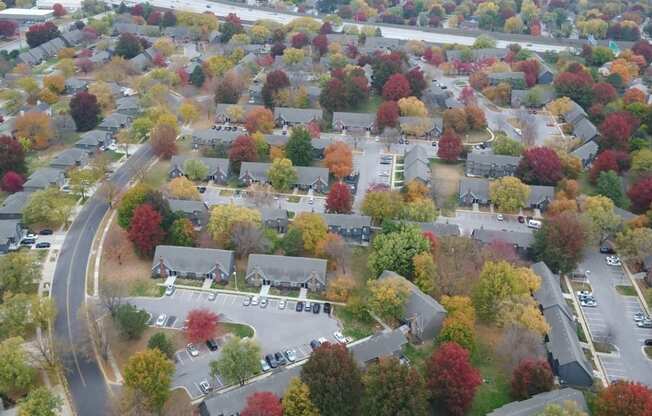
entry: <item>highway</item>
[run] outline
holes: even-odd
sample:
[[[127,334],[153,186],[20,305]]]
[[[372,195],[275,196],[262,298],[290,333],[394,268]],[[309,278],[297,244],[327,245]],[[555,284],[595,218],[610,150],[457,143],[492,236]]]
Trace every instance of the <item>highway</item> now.
[[[297,15],[260,9],[255,7],[239,6],[203,0],[150,0],[149,3],[156,7],[187,11],[200,13],[209,11],[222,18],[230,13],[235,13],[244,21],[255,21],[263,19],[267,19],[286,24],[298,17]],[[470,36],[434,33],[417,29],[382,26],[356,24],[350,23],[360,28],[364,26],[381,27],[382,37],[405,40],[421,40],[427,42],[442,44],[451,44],[472,45],[477,37]],[[508,41],[497,41],[497,48],[504,48],[513,43],[518,43],[523,47],[536,52],[554,51],[559,52],[567,50],[568,46],[542,42],[546,39],[541,37],[542,41],[529,43]],[[110,0],[110,4],[118,6],[122,0]],[[129,0],[124,3],[130,6],[139,2],[134,0]],[[314,19],[321,21],[318,17]]]
[[[58,312],[54,327],[55,338],[63,344],[64,355],[63,360],[66,365],[66,376],[73,401],[72,405],[78,415],[82,416],[106,414],[107,404],[107,385],[97,362],[83,354],[78,344],[82,325],[87,324],[78,317],[79,308],[85,301],[86,269],[90,258],[92,242],[102,219],[110,206],[99,196],[95,196],[86,202],[69,229],[58,257],[51,294],[56,303]],[[139,167],[146,166],[154,157],[149,144],[145,144],[116,171],[109,180],[121,188],[127,184],[137,171]]]

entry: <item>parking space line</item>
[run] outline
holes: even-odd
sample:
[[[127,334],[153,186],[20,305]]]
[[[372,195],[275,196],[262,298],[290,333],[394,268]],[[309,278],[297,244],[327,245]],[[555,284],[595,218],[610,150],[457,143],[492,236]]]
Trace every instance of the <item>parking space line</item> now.
[[[178,362],[183,365],[184,363],[183,359],[181,357],[182,352],[177,352],[176,355]]]

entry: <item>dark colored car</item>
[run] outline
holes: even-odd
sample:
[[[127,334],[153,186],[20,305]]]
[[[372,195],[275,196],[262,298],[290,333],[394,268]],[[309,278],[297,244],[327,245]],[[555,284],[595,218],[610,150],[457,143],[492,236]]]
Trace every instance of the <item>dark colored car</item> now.
[[[303,302],[299,301],[298,303],[297,301],[296,310],[298,312],[302,312],[303,310]]]
[[[323,312],[329,314],[330,314],[331,310],[331,304],[329,303],[324,303],[323,308]]]
[[[32,238],[26,238],[22,240],[21,239],[20,245],[30,245],[35,244],[36,240]]]
[[[40,235],[51,235],[53,234],[53,230],[49,229],[44,229],[39,232]]]
[[[314,303],[312,307],[312,311],[314,314],[318,314],[320,311],[320,304],[318,303]]]
[[[518,216],[518,222],[520,223],[524,223],[525,221],[524,217],[522,216]]]
[[[280,352],[276,352],[274,355],[274,357],[278,363],[279,366],[282,366],[287,364],[287,360],[284,355]]]
[[[50,248],[51,244],[48,242],[40,242],[35,245],[35,248]]]
[[[644,341],[644,345],[647,346],[652,346],[652,339],[647,339]]]
[[[615,250],[611,247],[607,245],[604,245],[600,247],[600,253],[607,254],[615,254]]]
[[[202,194],[205,193],[207,188],[204,186],[197,186],[197,188],[198,192]]]
[[[207,341],[206,339],[206,344],[210,351],[217,351],[219,347],[217,342],[213,339],[208,339]]]
[[[310,346],[313,351],[320,347],[321,343],[317,340],[312,339],[314,340],[310,341]]]
[[[276,359],[273,354],[269,354],[265,356],[265,359],[271,368],[276,368],[279,366],[279,362]]]

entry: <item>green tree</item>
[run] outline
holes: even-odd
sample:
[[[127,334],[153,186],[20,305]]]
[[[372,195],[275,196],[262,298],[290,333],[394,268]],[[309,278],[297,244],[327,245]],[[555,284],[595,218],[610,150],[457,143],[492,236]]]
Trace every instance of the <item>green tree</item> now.
[[[63,403],[61,399],[52,393],[45,387],[40,387],[31,391],[23,401],[21,402],[18,415],[21,416],[56,416],[61,409]]]
[[[633,229],[627,229],[617,235],[615,243],[619,253],[622,257],[633,260],[637,262],[642,262],[644,258],[652,252],[652,229],[648,228],[635,228]]]
[[[124,374],[125,386],[135,393],[140,395],[144,398],[146,409],[159,413],[169,396],[172,377],[174,373],[174,365],[159,349],[147,349],[136,353],[129,358],[124,370]]]
[[[4,340],[0,345],[0,393],[7,395],[12,395],[25,391],[34,384],[36,374],[35,369],[30,366],[28,356],[23,347],[24,340],[18,336]]]
[[[203,180],[207,177],[208,173],[208,169],[207,165],[198,159],[187,159],[184,163],[183,169],[186,176],[190,179],[194,181],[199,181]]]
[[[604,241],[608,236],[618,230],[621,224],[621,217],[614,212],[614,204],[612,200],[605,196],[590,196],[585,199],[582,204],[583,214],[589,221],[590,225],[589,229],[592,236],[599,239],[600,243]]]
[[[128,339],[139,339],[142,335],[147,327],[147,323],[149,320],[149,315],[144,309],[139,309],[133,305],[129,304],[124,304],[119,306],[115,318],[119,326],[121,334]]]
[[[27,225],[42,225],[55,228],[64,224],[70,216],[75,203],[73,199],[63,192],[53,187],[51,187],[34,192],[30,197],[23,210],[23,222]]]
[[[229,240],[231,228],[235,223],[243,222],[247,222],[255,224],[261,224],[261,215],[259,211],[255,209],[238,206],[234,204],[218,205],[212,209],[208,225],[208,230],[211,234],[212,238],[219,243],[224,244]]]
[[[501,303],[513,295],[526,293],[528,289],[519,275],[519,271],[510,264],[504,261],[498,262],[486,262],[480,274],[480,278],[473,291],[473,303],[477,311],[479,317],[486,322],[493,322],[497,317]]]
[[[467,320],[460,317],[450,316],[445,319],[438,337],[439,344],[442,344],[446,342],[454,342],[471,352],[475,351],[475,331],[472,321],[471,323]]]
[[[427,252],[423,252],[414,256],[412,260],[414,268],[414,282],[422,292],[432,295],[435,290],[435,285],[437,274],[437,270],[432,254]]]
[[[586,225],[580,219],[576,213],[566,211],[554,216],[546,218],[541,229],[534,233],[534,243],[532,247],[535,257],[539,261],[544,261],[551,269],[554,273],[569,273],[575,269],[582,257],[587,238]]]
[[[494,141],[492,145],[493,151],[494,153],[499,155],[520,156],[523,150],[523,145],[519,142],[510,138],[504,133],[497,133]]]
[[[536,416],[589,416],[588,414],[580,409],[576,402],[570,400],[565,402],[561,406],[557,404],[550,404],[545,407],[542,412]]]
[[[652,149],[642,149],[633,153],[632,157],[632,161],[630,171],[636,175],[642,175],[649,174],[652,170]]]
[[[238,383],[243,386],[245,381],[259,371],[260,367],[259,357],[261,356],[260,346],[256,342],[251,339],[242,339],[236,336],[229,339],[222,348],[220,357],[216,360],[210,362],[210,370],[211,376],[219,375],[228,383]]]
[[[299,256],[302,251],[304,246],[302,233],[300,229],[294,227],[289,229],[280,242],[280,246],[286,256]]]
[[[612,170],[600,172],[597,182],[597,190],[600,195],[603,195],[611,199],[615,205],[622,208],[626,205],[627,199],[622,187],[622,182],[617,173]]]
[[[425,416],[429,413],[428,396],[424,380],[415,368],[401,364],[397,358],[392,357],[382,359],[377,363],[369,366],[363,377],[363,381],[365,388],[361,406],[361,416],[394,416],[398,415]]]
[[[400,218],[408,221],[425,222],[433,222],[437,217],[437,209],[434,202],[431,198],[420,198],[413,201],[403,204],[400,213]]]
[[[275,190],[283,192],[289,190],[292,185],[296,183],[297,178],[297,174],[292,164],[292,160],[278,158],[273,160],[268,172],[268,179]]]
[[[168,236],[167,238],[170,245],[178,246],[195,247],[197,244],[197,234],[191,221],[187,218],[177,218],[172,224],[168,232]]]
[[[129,229],[134,210],[146,200],[149,189],[144,185],[138,184],[131,188],[124,194],[118,207],[117,217],[118,223],[123,229]]]
[[[372,217],[372,219],[376,224],[380,224],[383,220],[394,219],[398,216],[402,208],[403,202],[401,196],[398,192],[390,191],[374,191],[372,192],[367,192],[363,200],[362,209],[363,214]]]
[[[32,290],[33,284],[39,280],[41,275],[41,265],[31,253],[23,251],[8,253],[0,257],[0,299],[5,292],[20,293],[25,293]]]
[[[368,304],[370,309],[376,314],[385,320],[395,321],[399,319],[404,315],[405,305],[410,293],[409,287],[401,277],[393,276],[378,280],[368,280],[369,295]]]
[[[397,230],[389,233],[381,234],[375,237],[372,244],[372,252],[368,259],[368,267],[373,277],[380,275],[384,270],[391,270],[409,279],[413,278],[414,270],[412,260],[414,256],[421,253],[430,251],[430,243],[422,234],[419,228],[414,225],[401,225]]]
[[[530,193],[530,189],[528,185],[522,183],[517,177],[507,176],[496,180],[490,183],[490,191],[489,193],[491,201],[501,210],[507,212],[516,212],[520,209],[526,206]]]
[[[303,127],[294,127],[287,144],[285,148],[285,152],[287,156],[292,162],[294,166],[309,166],[313,160],[313,149],[309,132]]]
[[[192,84],[193,85],[198,88],[199,88],[204,84],[205,80],[205,75],[201,65],[197,65],[194,69],[190,75],[189,79]]]
[[[174,346],[170,338],[166,334],[162,332],[158,332],[150,337],[148,341],[147,347],[150,349],[157,349],[163,353],[170,360],[174,356],[175,350]]]
[[[319,412],[310,399],[310,392],[308,386],[305,384],[297,377],[292,379],[288,387],[283,396],[282,402],[283,412],[283,416],[319,416]]]
[[[71,188],[74,193],[83,199],[87,197],[87,192],[97,181],[101,177],[101,173],[97,169],[75,168],[68,172]]]
[[[290,228],[295,228],[300,229],[303,243],[303,247],[307,252],[314,253],[319,242],[323,240],[328,232],[328,227],[322,215],[316,213],[302,212],[295,219]]]

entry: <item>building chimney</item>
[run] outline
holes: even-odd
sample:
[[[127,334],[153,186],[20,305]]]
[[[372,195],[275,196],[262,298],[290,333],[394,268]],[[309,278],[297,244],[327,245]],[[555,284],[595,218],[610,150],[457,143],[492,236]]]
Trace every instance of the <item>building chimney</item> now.
[[[159,261],[159,273],[162,278],[166,278],[167,277],[167,273],[165,268],[164,261],[162,256],[160,256]]]

